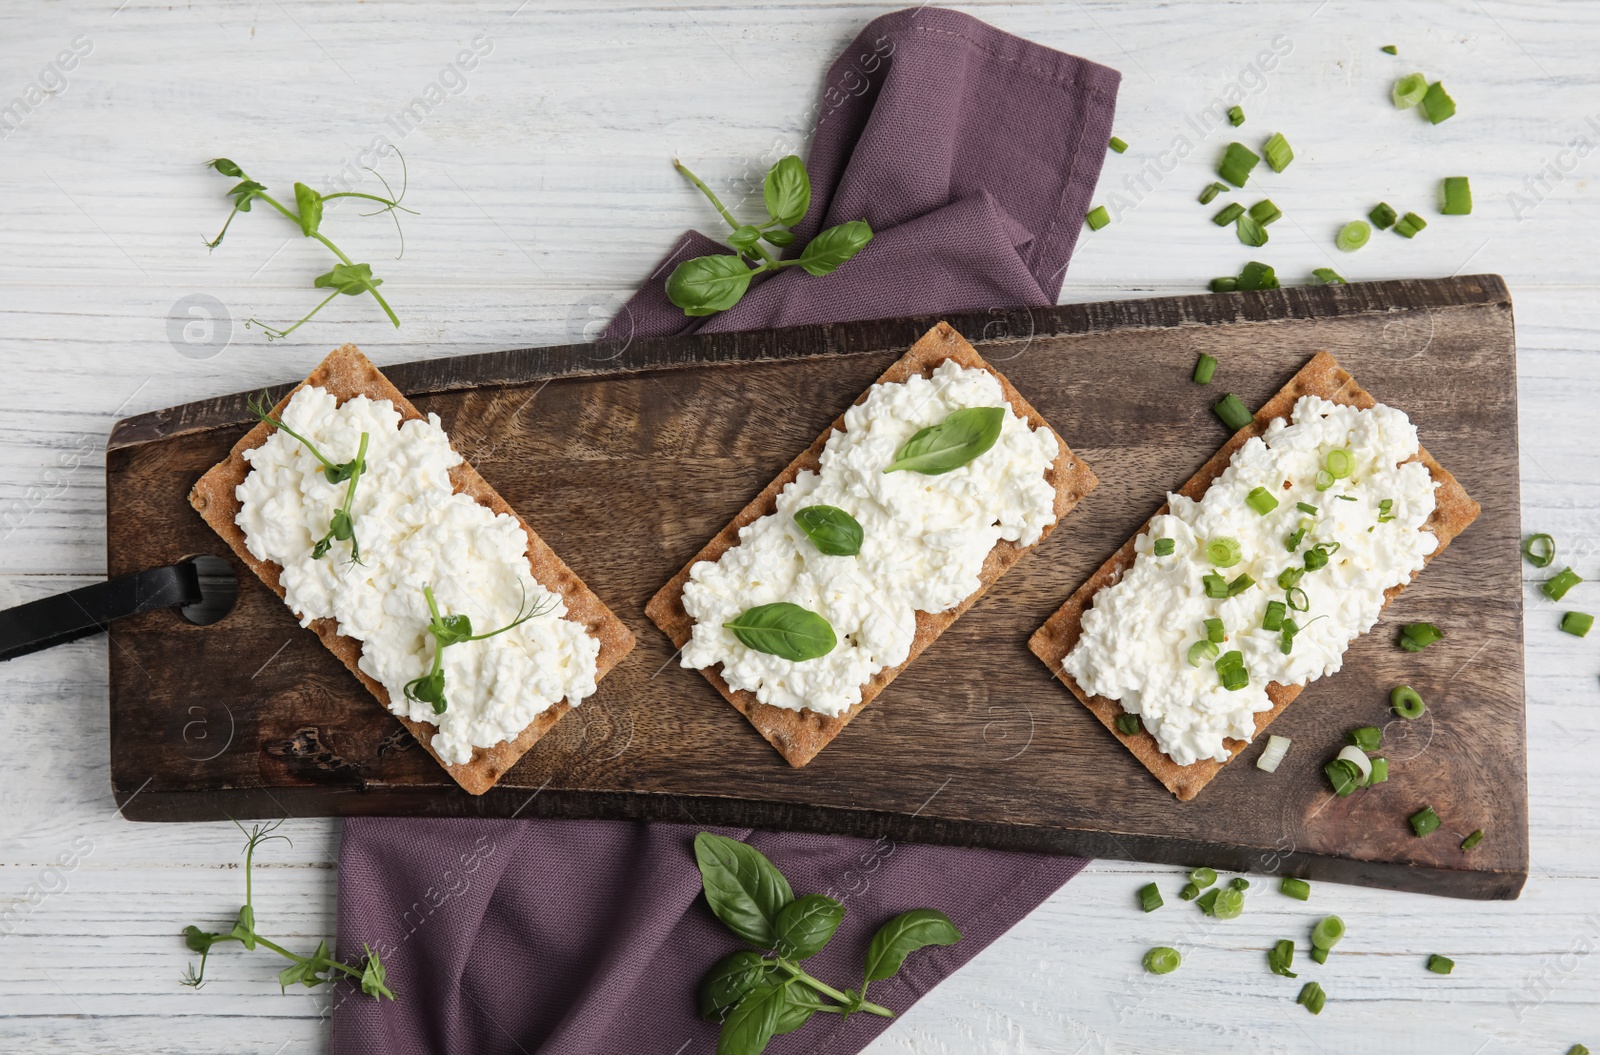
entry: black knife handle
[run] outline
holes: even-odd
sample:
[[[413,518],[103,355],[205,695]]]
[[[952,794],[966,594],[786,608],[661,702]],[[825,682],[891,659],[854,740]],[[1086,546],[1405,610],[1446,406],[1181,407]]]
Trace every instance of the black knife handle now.
[[[175,605],[192,605],[202,600],[197,569],[191,560],[174,565],[141,571],[0,611],[0,662],[105,631],[112,620]]]

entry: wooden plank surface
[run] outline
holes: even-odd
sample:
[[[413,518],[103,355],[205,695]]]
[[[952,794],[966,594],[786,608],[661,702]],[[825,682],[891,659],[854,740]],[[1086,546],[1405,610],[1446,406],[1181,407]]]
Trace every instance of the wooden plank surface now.
[[[395,367],[389,376],[425,410],[439,413],[459,448],[623,619],[640,629],[640,648],[484,798],[466,797],[248,572],[234,612],[207,628],[162,611],[119,625],[111,654],[113,783],[131,819],[188,820],[247,815],[353,813],[675,817],[687,806],[701,820],[1284,872],[1477,898],[1515,897],[1527,870],[1520,635],[1514,350],[1510,299],[1498,277],[1479,277],[1097,304],[953,320],[1102,477],[1102,487],[806,769],[791,771],[640,616],[644,601],[929,325],[922,319],[517,352]],[[1299,747],[1273,778],[1242,764],[1228,768],[1197,802],[1176,803],[1027,654],[1026,639],[1056,605],[1228,437],[1207,407],[1225,388],[1258,405],[1320,348],[1333,352],[1370,392],[1410,412],[1428,446],[1482,504],[1485,513],[1349,652],[1343,673],[1313,685],[1280,722]],[[115,429],[108,454],[108,563],[113,574],[223,549],[181,500],[193,480],[238,438],[245,394],[131,419]],[[1395,778],[1365,796],[1334,800],[1319,770],[1349,726],[1385,723],[1387,686],[1404,679],[1433,703],[1427,720],[1390,725]],[[199,759],[177,730],[223,700],[235,733],[222,753]],[[1393,647],[1393,625],[1421,617],[1450,628],[1450,638],[1418,659]],[[1428,802],[1446,819],[1444,837],[1415,839],[1404,818]],[[1219,382],[1203,389],[1187,376],[1200,350],[1220,358]],[[1469,856],[1455,842],[1478,826],[1498,835]]]

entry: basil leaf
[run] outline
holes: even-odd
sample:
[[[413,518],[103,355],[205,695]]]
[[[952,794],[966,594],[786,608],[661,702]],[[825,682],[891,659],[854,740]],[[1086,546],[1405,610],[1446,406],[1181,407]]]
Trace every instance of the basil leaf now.
[[[914,909],[895,917],[881,927],[872,940],[865,962],[864,982],[887,979],[897,973],[909,953],[930,945],[952,945],[963,937],[945,913],[933,909]]]
[[[796,960],[804,960],[818,953],[829,941],[840,924],[845,910],[840,902],[821,894],[810,894],[799,898],[780,910],[776,923],[777,942],[775,948],[780,955]]]
[[[793,891],[783,874],[758,850],[742,842],[702,831],[695,837],[694,848],[706,898],[713,912],[733,933],[752,944],[770,949],[777,943],[776,922],[780,911],[794,899]]]
[[[800,266],[813,276],[822,276],[830,274],[840,265],[849,260],[868,244],[874,235],[867,221],[857,220],[848,222],[822,231],[805,247],[798,261]]]
[[[750,950],[741,950],[726,957],[711,968],[702,980],[699,990],[699,1012],[702,1018],[720,1023],[745,996],[764,982],[775,969],[775,963]]]
[[[928,475],[943,474],[965,465],[989,450],[999,438],[1006,411],[1004,407],[979,407],[954,411],[940,424],[924,428],[911,437],[898,451],[894,461],[884,472],[909,470]]]
[[[729,236],[728,241],[734,248],[744,251],[751,249],[761,238],[761,231],[754,226],[746,224],[739,227]]]
[[[864,536],[862,526],[846,511],[830,505],[815,505],[802,508],[794,514],[795,522],[821,553],[830,555],[851,556],[859,554]]]
[[[296,182],[294,187],[300,226],[305,236],[310,237],[318,231],[323,213],[323,200],[321,194],[302,183]]]
[[[766,175],[764,183],[764,202],[770,218],[785,227],[792,226],[800,221],[808,210],[811,199],[811,186],[806,168],[798,156],[789,155],[776,162]]]
[[[781,248],[791,246],[796,240],[796,236],[789,230],[775,229],[764,233],[763,238],[773,245]]]
[[[788,998],[778,1017],[774,1031],[775,1035],[787,1034],[801,1028],[817,1010],[818,1005],[797,991],[797,987],[791,985],[788,989]]]
[[[752,608],[724,625],[748,648],[797,662],[813,659],[827,654],[835,648],[837,641],[834,630],[824,617],[789,602],[777,602]]]
[[[747,994],[725,1019],[716,1048],[716,1055],[759,1055],[766,1047],[775,1033],[779,1018],[785,1006],[787,985],[780,982],[759,987]]]
[[[749,286],[753,272],[739,257],[731,255],[710,255],[691,259],[678,264],[666,282],[666,291],[672,303],[691,316],[704,316],[730,308],[740,300]]]

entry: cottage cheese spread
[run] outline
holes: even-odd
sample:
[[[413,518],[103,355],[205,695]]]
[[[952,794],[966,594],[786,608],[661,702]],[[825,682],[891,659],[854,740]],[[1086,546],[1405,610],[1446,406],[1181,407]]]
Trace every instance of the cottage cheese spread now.
[[[1422,526],[1435,509],[1434,485],[1424,464],[1405,461],[1420,449],[1415,428],[1404,413],[1381,404],[1364,410],[1305,395],[1295,403],[1292,425],[1279,417],[1242,447],[1199,502],[1169,493],[1170,513],[1154,518],[1148,532],[1136,540],[1137,559],[1119,582],[1100,591],[1082,620],[1082,636],[1062,666],[1088,693],[1118,700],[1126,711],[1137,714],[1163,750],[1180,766],[1205,758],[1227,761],[1224,737],[1248,741],[1254,734],[1254,714],[1274,706],[1264,690],[1269,682],[1298,686],[1340,669],[1346,647],[1377,621],[1387,589],[1409,581],[1438,543]],[[1287,568],[1303,567],[1303,551],[1319,543],[1339,543],[1326,567],[1306,572],[1300,582],[1309,610],[1288,612],[1301,628],[1288,655],[1281,654],[1279,633],[1261,628],[1268,601],[1286,599],[1277,577]],[[1206,637],[1203,619],[1221,618],[1228,638],[1218,649],[1242,651],[1250,683],[1234,692],[1225,689],[1211,660],[1192,667],[1185,658],[1191,644]],[[1354,472],[1319,494],[1314,479],[1329,451],[1345,447],[1354,457]],[[1248,573],[1257,584],[1228,599],[1212,599],[1204,592],[1202,577],[1213,571],[1231,580]],[[1207,540],[1220,537],[1238,540],[1243,558],[1233,567],[1214,569],[1204,554]],[[1264,486],[1280,503],[1264,517],[1247,504],[1246,495]],[[1285,542],[1304,518],[1312,524],[1298,552],[1289,553]],[[1173,539],[1174,553],[1157,557],[1152,540]],[[1296,509],[1299,501],[1318,507],[1315,517]],[[1386,498],[1393,520],[1378,521]]]
[[[753,691],[762,703],[834,716],[861,702],[861,689],[877,672],[906,660],[915,632],[915,613],[948,611],[979,589],[982,565],[998,539],[1031,546],[1054,521],[1055,489],[1044,476],[1058,454],[1058,443],[1049,429],[1033,429],[1007,405],[995,375],[947,360],[928,377],[874,386],[867,399],[845,413],[844,428],[828,437],[817,472],[804,471],[779,494],[776,512],[741,528],[739,542],[716,561],[695,563],[683,591],[683,604],[696,623],[681,656],[683,667],[702,668],[721,663],[723,680],[733,689]],[[965,407],[1006,407],[1001,433],[994,447],[967,464],[942,475],[884,471],[902,445],[916,432]],[[751,607],[787,600],[822,616],[833,626],[839,644],[826,656],[798,662],[746,648],[722,625]],[[851,514],[863,527],[864,539],[858,556],[822,554],[793,521],[796,511],[815,504],[833,505]]]
[[[309,449],[279,429],[245,456],[252,468],[236,492],[242,506],[236,518],[253,556],[280,564],[285,600],[304,626],[319,618],[337,619],[339,632],[362,642],[361,669],[386,687],[393,713],[438,726],[431,746],[447,764],[468,763],[474,749],[516,738],[538,714],[564,699],[574,705],[595,691],[598,642],[567,615],[563,599],[534,580],[526,557],[528,538],[518,522],[454,491],[448,473],[464,459],[453,451],[436,415],[403,423],[392,402],[357,396],[341,405],[324,389],[307,385],[294,394],[281,419],[335,463],[356,456],[361,432],[370,433],[365,466],[351,512],[364,564],[350,563],[350,544],[339,542],[319,561],[310,553],[345,496],[348,483],[329,484]],[[515,620],[521,606],[538,606],[544,613],[497,637],[447,647],[443,663],[448,710],[437,716],[429,704],[406,699],[403,686],[430,670],[435,651],[423,586],[431,586],[443,614],[467,614],[479,634]]]

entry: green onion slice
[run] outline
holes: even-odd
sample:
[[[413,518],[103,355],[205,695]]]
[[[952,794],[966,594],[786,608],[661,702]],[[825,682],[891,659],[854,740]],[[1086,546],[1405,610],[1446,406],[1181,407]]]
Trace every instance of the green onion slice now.
[[[1218,877],[1214,869],[1202,866],[1191,871],[1189,880],[1202,889],[1209,887],[1215,883]]]
[[[1201,640],[1193,643],[1189,648],[1187,654],[1187,661],[1190,666],[1198,668],[1204,663],[1217,657],[1219,650],[1216,644],[1206,640]]]
[[[1137,735],[1142,728],[1139,716],[1135,714],[1124,713],[1118,715],[1115,720],[1115,725],[1119,733],[1125,736]]]
[[[1244,206],[1237,203],[1230,203],[1212,217],[1212,222],[1220,227],[1226,226],[1234,222],[1245,213]]]
[[[1290,877],[1284,877],[1280,884],[1280,890],[1283,894],[1304,902],[1309,900],[1311,889],[1309,883],[1301,879]]]
[[[1561,601],[1569,590],[1584,581],[1568,566],[1541,585],[1540,589],[1550,600]]]
[[[1355,460],[1353,455],[1348,449],[1336,448],[1329,451],[1324,459],[1324,468],[1336,479],[1344,479],[1349,477],[1353,474],[1355,466]]]
[[[1522,544],[1521,550],[1524,557],[1529,563],[1538,568],[1545,568],[1553,562],[1556,554],[1556,548],[1552,535],[1541,533],[1528,536]]]
[[[1279,503],[1276,497],[1262,485],[1251,490],[1246,497],[1247,504],[1260,515],[1265,515],[1276,509]]]
[[[1426,836],[1440,827],[1441,821],[1431,805],[1428,805],[1409,818],[1410,824],[1418,837]]]
[[[1242,144],[1233,141],[1226,149],[1217,171],[1219,176],[1225,181],[1237,187],[1243,187],[1252,171],[1261,160],[1259,156]]]
[[[1099,230],[1110,224],[1110,216],[1105,206],[1096,206],[1087,213],[1085,219],[1091,230]]]
[[[1251,218],[1264,227],[1269,225],[1282,217],[1282,211],[1269,199],[1264,199],[1251,206],[1248,211]]]
[[[1157,947],[1149,950],[1143,958],[1143,966],[1150,973],[1158,975],[1168,974],[1174,971],[1180,966],[1181,960],[1179,953],[1171,947]]]
[[[1427,709],[1423,699],[1417,691],[1408,685],[1397,685],[1391,691],[1390,698],[1391,706],[1400,717],[1413,720],[1422,716]]]
[[[1304,502],[1297,502],[1296,507],[1299,511],[1311,516],[1315,516],[1319,515],[1320,511],[1317,506]]]
[[[1238,891],[1243,891],[1248,890],[1250,885],[1249,881],[1241,877],[1235,877],[1229,881],[1229,888]]]
[[[1237,540],[1225,537],[1216,537],[1207,541],[1205,548],[1205,554],[1208,561],[1215,566],[1225,568],[1237,564],[1242,557],[1242,547]]]
[[[1191,882],[1185,884],[1179,895],[1182,900],[1188,901],[1192,901],[1199,897],[1200,893],[1200,888]]]
[[[1203,189],[1198,199],[1201,204],[1210,204],[1219,194],[1227,192],[1229,188],[1226,185],[1219,182],[1213,182]]]
[[[1324,285],[1347,284],[1343,277],[1331,268],[1325,267],[1314,268],[1312,274],[1314,278]]]
[[[1216,277],[1210,281],[1209,288],[1213,293],[1232,292],[1239,288],[1239,281],[1237,277],[1231,276]]]
[[[1309,600],[1304,590],[1298,587],[1291,587],[1286,590],[1286,602],[1293,611],[1305,612],[1309,610]]]
[[[1153,541],[1152,548],[1153,553],[1158,556],[1166,556],[1175,553],[1175,541],[1171,538],[1158,538]]]
[[[1256,764],[1257,768],[1268,773],[1273,773],[1284,758],[1292,742],[1289,738],[1270,734],[1266,746]]]
[[[1380,48],[1380,51],[1392,56],[1397,55],[1397,47],[1394,45],[1387,45]]]
[[[1343,758],[1336,758],[1324,765],[1324,772],[1337,795],[1341,797],[1347,797],[1360,786],[1361,772],[1354,764]]]
[[[1368,779],[1369,786],[1379,784],[1387,781],[1389,768],[1387,759],[1383,757],[1371,759],[1371,772]]]
[[[1313,946],[1309,955],[1317,964],[1326,964],[1329,950]]]
[[[1386,498],[1379,501],[1377,523],[1384,523],[1391,522],[1396,519],[1393,510],[1394,500],[1391,498]]]
[[[1347,735],[1350,744],[1365,752],[1376,751],[1382,744],[1382,730],[1377,727],[1369,726],[1351,730]]]
[[[1324,492],[1331,488],[1335,482],[1334,476],[1325,469],[1321,469],[1316,472],[1314,483],[1315,488],[1319,493]]]
[[[1325,1006],[1326,1000],[1325,992],[1317,982],[1308,982],[1302,989],[1296,1003],[1306,1006],[1312,1015],[1319,1015]],[[1313,956],[1315,960],[1317,950],[1313,949]],[[1317,962],[1325,962],[1325,959]]]
[[[1214,907],[1220,892],[1220,889],[1213,889],[1206,892],[1199,897],[1196,902],[1197,907],[1206,915],[1213,915]]]
[[[1345,252],[1353,252],[1367,244],[1371,233],[1371,227],[1366,221],[1356,220],[1348,223],[1342,228],[1336,237],[1335,243],[1337,248]]]
[[[1263,290],[1280,288],[1280,284],[1275,274],[1275,269],[1269,265],[1255,261],[1249,261],[1238,276],[1238,290]]]
[[[1395,223],[1393,230],[1409,240],[1426,227],[1427,223],[1423,218],[1412,212],[1407,212]]]
[[[1437,974],[1448,975],[1453,971],[1454,961],[1446,957],[1436,954],[1431,954],[1426,965],[1429,971]]]
[[[1212,407],[1214,412],[1230,430],[1237,431],[1251,424],[1254,420],[1253,416],[1238,397],[1232,393],[1228,393]]]
[[[1402,629],[1400,641],[1401,647],[1408,652],[1419,652],[1429,645],[1441,639],[1445,636],[1443,631],[1435,625],[1430,623],[1421,622],[1406,625]]]
[[[1203,621],[1207,634],[1207,640],[1212,643],[1221,644],[1225,639],[1225,628],[1221,619],[1213,617]]]
[[[1484,834],[1484,829],[1477,829],[1462,840],[1460,846],[1463,851],[1470,850],[1483,840]]]
[[[1431,123],[1436,125],[1456,115],[1456,104],[1443,87],[1442,82],[1433,82],[1427,89],[1421,101],[1424,112]]]
[[[1398,212],[1385,202],[1381,202],[1369,212],[1368,217],[1372,224],[1380,230],[1387,230],[1393,226],[1398,218]]]
[[[1286,591],[1295,587],[1305,574],[1304,568],[1290,568],[1285,570],[1277,577],[1277,585]]]
[[[1238,596],[1256,584],[1255,580],[1247,574],[1242,574],[1227,584],[1227,597]]]
[[[1241,107],[1236,105],[1229,108],[1227,115],[1231,125],[1235,127],[1242,125],[1245,121],[1245,114]]]
[[[1199,384],[1209,384],[1214,376],[1217,364],[1216,358],[1208,354],[1202,353],[1197,361],[1193,374],[1193,380]]]
[[[1287,611],[1284,602],[1273,600],[1268,602],[1262,618],[1262,628],[1276,633],[1281,630]]]
[[[1326,567],[1329,561],[1328,551],[1320,545],[1305,551],[1303,557],[1305,568],[1311,572]]]
[[[1392,88],[1392,99],[1396,108],[1405,109],[1415,106],[1422,101],[1428,90],[1428,83],[1424,75],[1419,72],[1401,77]]]
[[[1263,152],[1270,167],[1277,173],[1284,171],[1293,160],[1294,154],[1290,145],[1282,133],[1274,133],[1265,143]]]
[[[1238,918],[1242,913],[1244,901],[1244,893],[1239,889],[1232,886],[1218,890],[1211,906],[1210,913],[1214,918],[1226,920]]]
[[[1149,883],[1138,891],[1139,902],[1143,911],[1147,913],[1156,910],[1164,905],[1157,883]]]
[[[1225,599],[1229,596],[1227,580],[1214,572],[1205,574],[1202,579],[1205,596],[1214,599]]]
[[[1343,937],[1346,931],[1345,925],[1340,917],[1335,914],[1324,918],[1314,925],[1311,934],[1311,942],[1313,947],[1331,950]]]
[[[1445,215],[1469,215],[1472,211],[1472,196],[1468,177],[1445,177],[1440,183],[1440,212]]]
[[[1559,625],[1560,629],[1567,633],[1581,638],[1586,636],[1593,626],[1594,616],[1590,614],[1576,611],[1571,611],[1564,614]]]
[[[1291,970],[1295,947],[1295,943],[1291,940],[1278,940],[1268,954],[1269,968],[1276,974],[1292,978],[1297,977],[1296,973]]]
[[[1124,153],[1128,148],[1128,144],[1123,140],[1116,136],[1111,136],[1109,140],[1109,148],[1113,151],[1119,154]]]
[[[1346,744],[1339,752],[1337,759],[1346,761],[1356,769],[1359,775],[1356,785],[1364,787],[1369,783],[1372,770],[1371,761],[1360,747]]]

